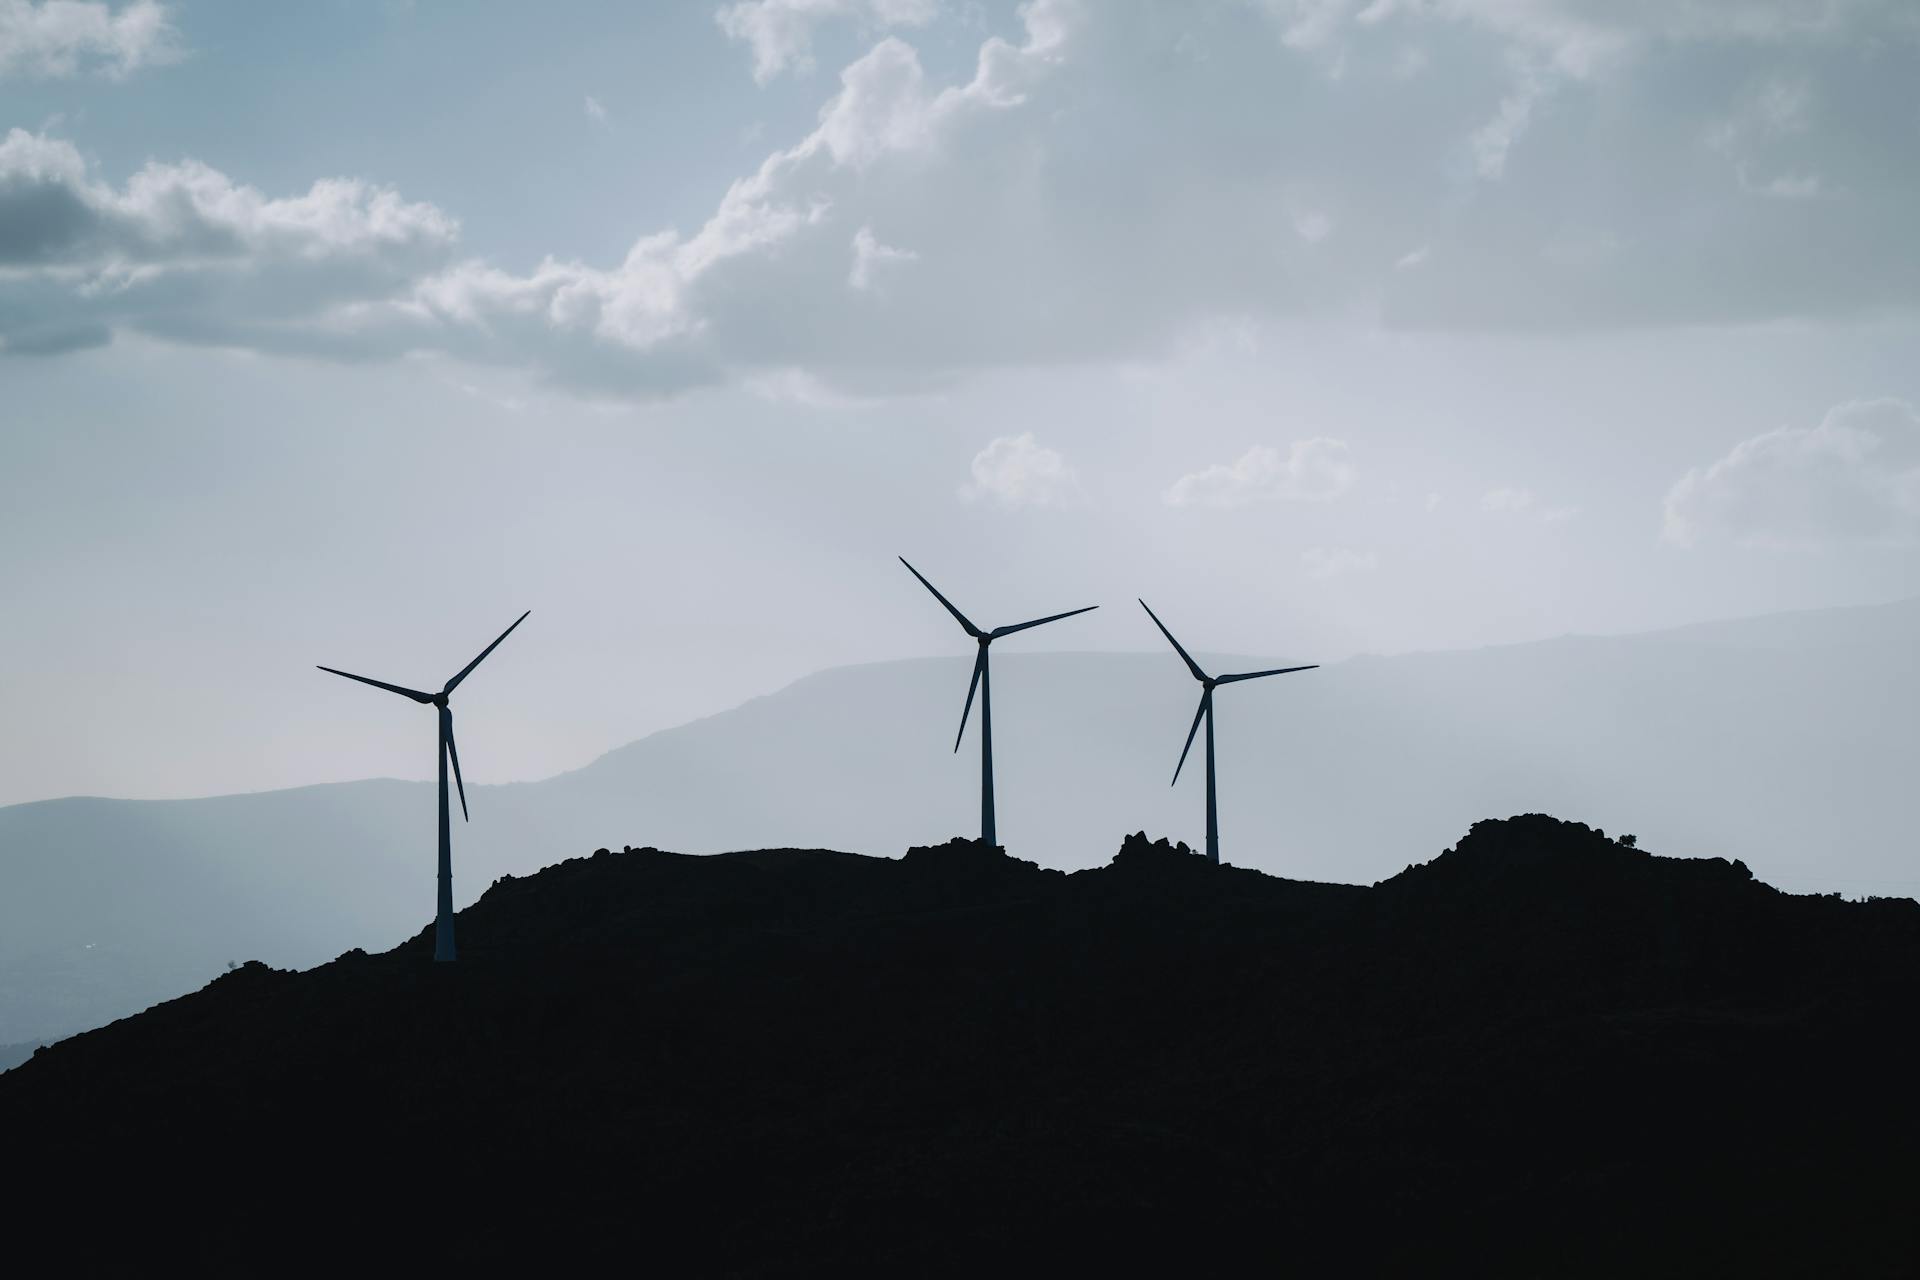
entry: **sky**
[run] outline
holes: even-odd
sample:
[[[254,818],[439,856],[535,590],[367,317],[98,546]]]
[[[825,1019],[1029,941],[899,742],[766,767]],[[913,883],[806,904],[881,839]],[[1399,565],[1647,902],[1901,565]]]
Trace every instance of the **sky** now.
[[[1102,610],[1008,641],[1037,649],[1146,650],[1160,642],[1132,600],[1144,596],[1193,648],[1317,662],[1892,600],[1920,589],[1920,11],[1907,0],[1285,0],[1112,5],[1058,0],[770,0],[674,5],[0,0],[0,767],[0,804],[71,794],[169,798],[433,771],[430,715],[313,670],[316,663],[436,688],[526,608],[534,614],[460,691],[462,764],[473,781],[539,778],[832,665],[965,650],[966,640],[894,559],[903,554],[983,626],[1099,603]]]

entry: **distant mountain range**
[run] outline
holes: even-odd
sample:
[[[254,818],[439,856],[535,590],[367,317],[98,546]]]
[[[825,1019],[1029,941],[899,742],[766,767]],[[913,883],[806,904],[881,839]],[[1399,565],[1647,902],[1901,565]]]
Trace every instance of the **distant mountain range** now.
[[[1217,705],[1224,860],[1294,878],[1368,884],[1435,852],[1480,815],[1547,810],[1588,820],[1665,852],[1744,858],[1760,877],[1789,889],[1910,894],[1919,877],[1913,809],[1920,680],[1920,600],[1889,605],[1774,616],[1623,637],[1578,637],[1462,652],[1364,658],[1224,690]],[[180,802],[71,798],[0,808],[0,1045],[66,1034],[198,987],[233,961],[307,967],[354,947],[383,948],[413,933],[433,912],[433,786],[377,780]],[[889,853],[977,829],[977,725],[952,754],[971,654],[822,671],[769,696],[615,750],[582,769],[539,782],[470,788],[473,823],[455,825],[456,899],[471,903],[491,882],[603,846],[647,845],[695,851],[806,845]],[[1142,829],[1199,843],[1203,813],[1199,770],[1168,786],[1197,692],[1175,654],[1009,654],[993,667],[1000,838],[1012,854],[1065,870],[1104,863],[1122,833]],[[1228,670],[1312,660],[1312,654],[1212,659]]]
[[[362,1268],[374,1253],[458,1270],[576,1272],[621,1262],[675,1275],[1247,1274],[1550,1276],[1895,1276],[1914,1270],[1920,904],[1778,893],[1737,861],[1656,857],[1580,825],[1532,815],[1477,824],[1453,849],[1370,888],[1284,880],[1130,837],[1108,865],[1067,875],[961,840],[887,859],[786,848],[706,857],[604,851],[497,884],[460,916],[461,962],[433,964],[430,927],[381,956],[354,952],[302,974],[247,964],[190,995],[57,1045],[0,1078],[0,1130],[20,1171],[7,1199],[15,1218],[55,1242],[65,1270],[111,1274],[146,1265],[160,1246],[193,1271],[246,1272],[289,1250],[318,1270]]]

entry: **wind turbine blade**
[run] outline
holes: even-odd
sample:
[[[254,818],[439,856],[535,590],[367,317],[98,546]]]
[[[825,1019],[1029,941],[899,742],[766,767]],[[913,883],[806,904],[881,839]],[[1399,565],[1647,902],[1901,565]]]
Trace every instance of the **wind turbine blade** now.
[[[1098,605],[1086,607],[1017,624],[995,628],[990,634],[990,638],[996,639],[1010,634],[1090,611],[1099,607]]]
[[[1216,684],[1223,684],[1312,669],[1316,669],[1319,664],[1309,664],[1307,665],[1220,676],[1216,680]]]
[[[318,669],[398,694],[424,704],[430,704],[433,700],[432,695],[336,669],[317,665]]]
[[[464,793],[464,787],[455,745],[451,710],[443,710],[443,731],[446,749],[451,763],[462,808],[463,820],[470,821]]]
[[[1172,781],[1170,785],[1176,784],[1201,722],[1209,710],[1212,692],[1208,690],[1203,693]]]
[[[900,557],[901,562],[949,612],[960,624],[969,636],[977,638],[984,634],[976,627],[922,575],[911,564]]]
[[[977,656],[959,730],[956,735],[954,753],[958,751],[974,698],[986,660],[986,651],[983,647]]]
[[[452,693],[462,681],[530,614],[530,610],[523,614],[464,668],[447,682],[442,693]]]
[[[1206,674],[1179,643],[1143,600],[1139,600],[1143,607],[1186,664],[1195,678],[1203,682],[1208,679]]]

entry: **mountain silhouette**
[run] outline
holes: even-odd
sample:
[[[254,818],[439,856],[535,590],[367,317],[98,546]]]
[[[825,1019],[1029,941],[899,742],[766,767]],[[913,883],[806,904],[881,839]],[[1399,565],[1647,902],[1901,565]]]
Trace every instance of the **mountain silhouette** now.
[[[1294,878],[1369,882],[1394,874],[1417,851],[1438,851],[1484,814],[1534,811],[1600,816],[1660,847],[1745,860],[1763,878],[1791,889],[1910,894],[1919,876],[1911,869],[1911,724],[1887,708],[1920,705],[1920,600],[1892,605],[1750,619],[1632,637],[1579,637],[1467,652],[1349,659],[1299,677],[1237,685],[1219,707],[1221,840],[1227,861]],[[0,808],[0,1045],[71,1033],[199,987],[233,960],[305,968],[355,946],[382,951],[413,932],[434,892],[435,784],[380,780],[195,800],[137,801],[73,798]],[[971,656],[831,669],[712,717],[645,737],[576,771],[539,782],[466,788],[474,819],[455,833],[454,902],[468,906],[489,883],[601,846],[648,845],[700,853],[789,844],[888,851],[979,828],[978,753],[951,749]],[[1013,853],[1067,869],[1104,865],[1121,833],[1142,828],[1204,843],[1204,780],[1191,760],[1177,787],[1167,785],[1194,714],[1193,689],[1177,654],[1165,648],[1140,654],[1002,653],[993,664],[999,841]],[[1247,671],[1316,655],[1195,655],[1209,671]]]
[[[645,849],[598,853],[494,884],[460,916],[461,964],[434,966],[430,927],[384,955],[353,951],[305,973],[246,963],[192,994],[53,1046],[0,1078],[0,1125],[28,1177],[10,1201],[19,1222],[45,1224],[115,1204],[113,1229],[60,1234],[69,1266],[165,1251],[183,1265],[259,1266],[264,1258],[566,1264],[597,1258],[705,1274],[978,1274],[983,1270],[1289,1267],[1311,1274],[1908,1274],[1915,1241],[1920,903],[1780,893],[1736,861],[1658,857],[1581,825],[1535,815],[1478,823],[1453,849],[1369,887],[1284,880],[1136,835],[1103,867],[1067,874],[962,840],[888,859],[797,848],[694,857]]]

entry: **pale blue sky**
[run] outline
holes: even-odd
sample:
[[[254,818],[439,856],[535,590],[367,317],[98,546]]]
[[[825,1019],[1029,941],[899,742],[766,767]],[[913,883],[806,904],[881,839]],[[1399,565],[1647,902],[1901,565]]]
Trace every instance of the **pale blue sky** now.
[[[1886,599],[1920,592],[1920,253],[1920,38],[1907,4],[1758,0],[1643,6],[1564,0],[989,6],[897,0],[732,5],[110,4],[64,9],[0,0],[0,575],[7,587],[0,803],[75,792],[183,796],[383,773],[422,777],[431,761],[411,720],[347,698],[311,669],[319,661],[410,684],[443,678],[525,607],[535,615],[465,696],[462,761],[477,780],[537,777],[829,664],[952,649],[950,628],[892,559],[903,552],[968,609],[1010,619],[1098,601],[1110,607],[1035,647],[1149,648],[1133,596],[1166,601],[1207,648],[1314,660]]]

